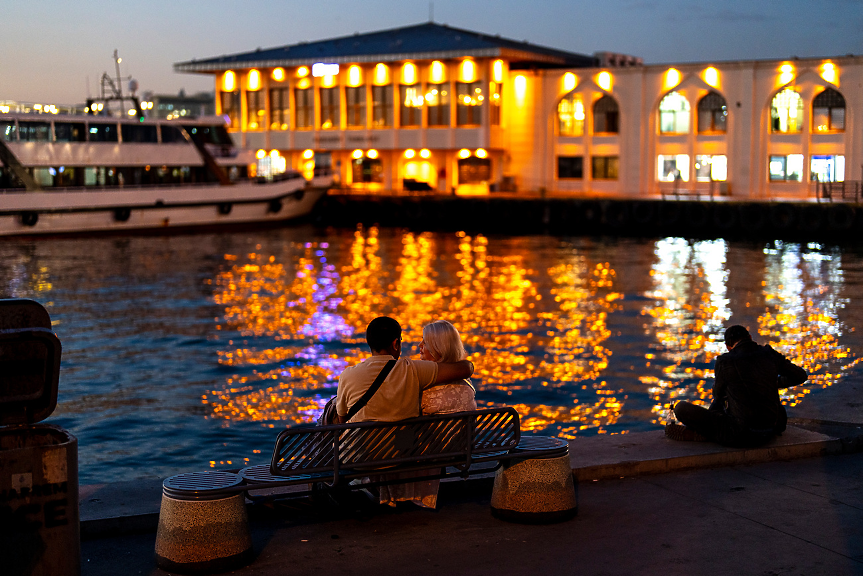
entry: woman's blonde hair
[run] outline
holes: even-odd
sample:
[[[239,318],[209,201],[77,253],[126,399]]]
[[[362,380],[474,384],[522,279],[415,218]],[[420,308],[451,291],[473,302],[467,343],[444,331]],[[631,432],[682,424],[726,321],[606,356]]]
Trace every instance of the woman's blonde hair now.
[[[445,320],[437,320],[424,326],[422,334],[424,345],[439,362],[453,362],[464,360],[467,355],[458,330],[449,322]]]

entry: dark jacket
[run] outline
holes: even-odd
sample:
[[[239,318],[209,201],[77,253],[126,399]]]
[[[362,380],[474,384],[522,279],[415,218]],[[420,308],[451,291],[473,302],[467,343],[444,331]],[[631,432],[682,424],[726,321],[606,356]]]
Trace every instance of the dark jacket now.
[[[715,382],[713,390],[714,403],[724,407],[727,414],[733,417],[744,429],[755,430],[773,429],[776,425],[782,410],[778,389],[803,384],[808,378],[807,372],[791,362],[769,345],[761,346],[750,340],[739,342],[731,351],[718,357],[715,363]]]

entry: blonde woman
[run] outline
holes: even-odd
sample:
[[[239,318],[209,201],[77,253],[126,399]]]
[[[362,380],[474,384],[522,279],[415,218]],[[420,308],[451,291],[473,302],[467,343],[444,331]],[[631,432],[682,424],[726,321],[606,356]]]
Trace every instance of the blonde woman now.
[[[421,411],[422,415],[435,414],[444,414],[477,409],[475,398],[475,391],[469,379],[436,384],[423,390],[421,402]],[[466,359],[467,355],[459,333],[451,323],[445,320],[438,320],[427,325],[423,329],[423,338],[419,346],[419,351],[422,359],[436,362],[456,362]]]
[[[476,410],[475,391],[469,379],[462,379],[433,385],[423,390],[421,398],[421,415],[444,414],[463,411]],[[457,329],[450,323],[444,320],[438,320],[423,327],[423,339],[418,347],[422,360],[442,363],[465,360],[467,355]],[[395,506],[397,501],[410,501],[422,507],[435,509],[440,480],[426,480],[408,483],[385,485],[380,487],[380,503]],[[399,477],[403,479],[424,476],[428,471],[418,472],[402,473]]]

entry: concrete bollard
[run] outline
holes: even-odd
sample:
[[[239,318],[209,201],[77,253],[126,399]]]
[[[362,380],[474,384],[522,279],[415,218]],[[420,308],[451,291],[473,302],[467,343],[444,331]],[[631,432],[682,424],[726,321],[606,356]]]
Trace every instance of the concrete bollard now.
[[[168,478],[164,484],[155,548],[156,563],[163,570],[188,574],[212,573],[228,571],[248,564],[254,558],[244,495],[240,493],[231,495],[218,494],[218,489],[230,487],[224,484],[213,489],[214,499],[206,499],[205,489],[189,490],[187,500],[175,479],[186,477],[203,477],[209,473],[191,473]],[[213,472],[217,480],[222,480],[220,475],[240,477],[233,474]],[[228,483],[234,483],[233,478],[228,478]]]
[[[573,480],[570,460],[568,455],[550,458],[534,458],[521,460],[500,469],[496,473],[491,504],[492,515],[503,520],[525,523],[549,523],[571,519],[577,515],[578,507],[576,486]]]

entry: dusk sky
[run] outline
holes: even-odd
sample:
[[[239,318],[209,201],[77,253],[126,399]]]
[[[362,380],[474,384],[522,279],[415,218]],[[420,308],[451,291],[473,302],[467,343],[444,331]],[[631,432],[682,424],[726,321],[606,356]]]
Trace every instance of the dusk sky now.
[[[2,8],[3,31],[0,35],[0,100],[65,104],[82,103],[89,93],[97,96],[99,79],[104,71],[114,75],[113,50],[120,50],[122,75],[137,78],[141,92],[169,93],[214,90],[212,76],[173,73],[173,64],[182,61],[398,27],[429,21],[429,1],[385,0],[303,2],[271,0],[244,2],[221,0],[196,1],[154,1],[68,2],[59,0],[25,3],[8,0]],[[435,22],[580,53],[611,51],[637,55],[649,63],[800,57],[824,57],[863,53],[863,0],[782,0],[702,2],[691,0],[608,0],[597,2],[576,2],[560,0],[434,0],[433,7]]]

